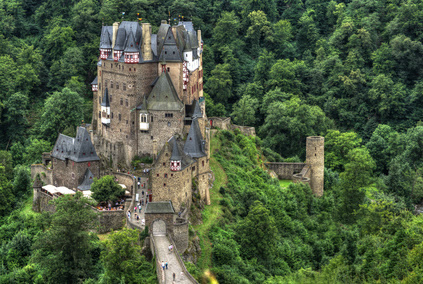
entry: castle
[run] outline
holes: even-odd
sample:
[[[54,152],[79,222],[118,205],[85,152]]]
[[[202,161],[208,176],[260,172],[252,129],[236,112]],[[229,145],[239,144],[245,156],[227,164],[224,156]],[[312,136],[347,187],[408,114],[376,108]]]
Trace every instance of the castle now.
[[[84,127],[78,127],[75,138],[60,134],[51,153],[45,153],[43,157],[43,173],[49,170],[44,182],[52,185],[53,194],[59,187],[85,191],[89,190],[93,179],[109,173],[104,165],[108,163],[117,173],[119,168],[129,168],[134,157],[149,157],[153,159],[148,178],[149,202],[171,201],[176,212],[190,207],[194,181],[201,200],[209,204],[209,183],[210,135],[203,97],[202,66],[202,48],[201,31],[195,31],[192,22],[184,21],[172,26],[163,20],[156,34],[152,34],[151,24],[125,21],[109,26],[102,26],[99,49],[100,57],[97,66],[97,76],[91,84],[93,93],[93,115],[92,124]],[[128,182],[125,186],[133,193],[137,183]],[[33,174],[37,173],[37,169],[33,166]],[[50,169],[45,168],[51,162]]]

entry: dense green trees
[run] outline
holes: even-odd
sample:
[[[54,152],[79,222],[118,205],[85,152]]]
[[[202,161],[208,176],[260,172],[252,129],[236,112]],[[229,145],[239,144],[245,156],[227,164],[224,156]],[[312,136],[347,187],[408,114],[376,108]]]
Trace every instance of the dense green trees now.
[[[106,240],[104,244],[105,248],[102,252],[101,257],[106,271],[105,276],[105,283],[117,283],[121,282],[128,283],[139,283],[141,278],[143,283],[157,283],[157,279],[152,265],[146,261],[144,256],[141,256],[141,248],[139,245],[139,230],[122,229],[124,230],[113,232],[108,240]]]
[[[88,200],[82,196],[82,192],[78,192],[74,196],[66,195],[63,197],[55,200],[56,212],[46,221],[50,223],[49,229],[43,232],[37,239],[34,245],[34,252],[31,260],[40,268],[40,273],[45,281],[49,283],[76,283],[93,275],[95,276],[93,266],[94,262],[93,255],[93,247],[92,239],[97,237],[88,232],[89,229],[95,228],[96,214],[89,206],[85,206]]]
[[[111,202],[115,201],[120,197],[124,195],[125,190],[115,181],[113,176],[106,175],[99,179],[95,179],[91,187],[92,194],[92,198],[99,202]]]

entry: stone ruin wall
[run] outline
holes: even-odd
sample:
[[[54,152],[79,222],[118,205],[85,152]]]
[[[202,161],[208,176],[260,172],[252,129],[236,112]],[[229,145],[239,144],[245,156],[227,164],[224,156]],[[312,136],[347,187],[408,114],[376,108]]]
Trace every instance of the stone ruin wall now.
[[[34,181],[38,173],[39,175],[41,180],[45,185],[54,183],[53,182],[52,175],[53,171],[50,169],[49,169],[42,164],[35,164],[31,165],[31,180]]]

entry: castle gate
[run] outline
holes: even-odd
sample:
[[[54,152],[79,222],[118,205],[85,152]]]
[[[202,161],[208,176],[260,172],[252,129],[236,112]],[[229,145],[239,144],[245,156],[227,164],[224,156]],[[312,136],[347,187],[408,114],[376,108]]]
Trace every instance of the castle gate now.
[[[166,223],[162,220],[157,220],[153,222],[152,226],[152,230],[153,236],[165,236],[166,234]]]

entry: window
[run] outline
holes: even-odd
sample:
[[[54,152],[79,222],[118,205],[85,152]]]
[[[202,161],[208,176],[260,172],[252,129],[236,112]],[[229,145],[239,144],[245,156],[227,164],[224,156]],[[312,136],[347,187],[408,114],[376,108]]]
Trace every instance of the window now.
[[[151,122],[153,122],[153,116],[151,116]]]
[[[151,136],[151,140],[153,140],[153,136]]]
[[[111,114],[111,117],[113,120],[114,116],[113,111]]]
[[[111,62],[111,68],[113,68],[113,64]]]
[[[99,118],[101,118],[101,111],[99,111]]]
[[[203,160],[202,163],[203,168],[205,164]]]
[[[133,59],[133,57],[134,56],[130,55],[130,59]]]
[[[101,83],[99,83],[99,90],[101,90]]]
[[[166,187],[166,183],[164,183],[163,186]]]
[[[167,172],[166,174],[165,172],[164,177],[167,178],[168,176]]]
[[[101,105],[101,97],[99,95],[99,102]]]
[[[112,102],[112,95],[110,95],[109,100],[109,102]]]
[[[111,81],[110,84],[110,88],[113,88],[113,81]]]
[[[116,85],[116,89],[119,89],[119,83],[117,81]]]
[[[193,166],[192,169],[192,171],[195,171],[195,166]]]
[[[169,128],[171,126],[171,122],[168,122],[167,126],[168,125]]]
[[[165,51],[165,54],[167,54],[167,51]]]
[[[128,102],[128,99],[126,99],[125,104],[127,108],[129,104]]]
[[[123,99],[121,97],[120,101],[120,105],[123,105]]]
[[[173,177],[173,174],[171,174],[171,177]]]
[[[108,85],[108,80],[106,80],[105,82],[105,86],[107,89]]]
[[[159,174],[157,174],[157,177],[159,177]]]
[[[164,166],[167,164],[164,162],[163,165]]]
[[[173,117],[173,113],[165,113],[165,118],[172,118]]]
[[[119,120],[120,122],[121,120],[121,114],[120,113],[118,114]]]
[[[131,67],[130,69],[129,67],[129,71],[132,71]]]
[[[123,89],[125,92],[126,88],[126,83],[123,83]]]
[[[136,71],[136,68],[134,68],[134,71]]]

